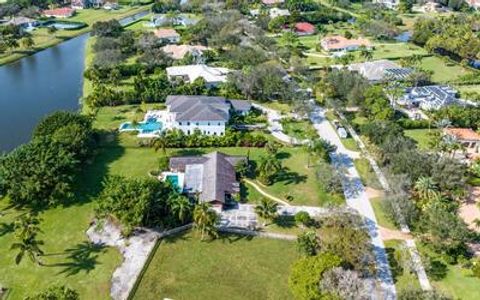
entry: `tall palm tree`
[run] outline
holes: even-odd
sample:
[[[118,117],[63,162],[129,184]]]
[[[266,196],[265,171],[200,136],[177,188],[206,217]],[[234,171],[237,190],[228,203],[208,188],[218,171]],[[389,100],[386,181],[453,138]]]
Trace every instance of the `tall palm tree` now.
[[[272,184],[272,179],[273,175],[274,175],[282,169],[281,161],[273,155],[267,155],[265,156],[261,156],[259,160],[258,170],[259,172],[259,180],[263,183],[268,185]]]
[[[438,188],[436,184],[431,177],[424,177],[422,176],[415,182],[414,189],[416,193],[422,202],[422,208],[426,208],[424,207],[431,201],[438,198],[439,197],[439,193]]]
[[[218,222],[218,216],[216,212],[210,209],[210,205],[204,202],[196,205],[194,209],[193,214],[194,227],[201,232],[201,240],[204,240],[205,236],[209,236],[215,238],[218,236],[218,232],[216,226]]]
[[[155,149],[153,150],[158,151],[160,148],[165,156],[167,154],[166,150],[168,146],[168,139],[164,131],[159,136],[151,140],[151,146]]]
[[[259,217],[270,222],[274,220],[277,216],[278,203],[266,198],[262,198],[259,204],[255,207],[255,211]],[[265,222],[262,226],[266,226],[269,225]]]
[[[192,212],[192,205],[187,197],[181,195],[181,194],[177,193],[173,193],[168,199],[168,201],[170,208],[171,212],[176,215],[179,220],[183,223],[188,219]]]
[[[12,244],[11,249],[15,249],[19,251],[15,258],[16,265],[20,263],[25,255],[29,257],[31,261],[40,265],[43,264],[38,257],[45,253],[39,247],[43,245],[43,241],[36,240],[36,237],[40,229],[39,227],[40,221],[33,213],[29,213],[22,216],[15,221],[14,226],[16,242]]]

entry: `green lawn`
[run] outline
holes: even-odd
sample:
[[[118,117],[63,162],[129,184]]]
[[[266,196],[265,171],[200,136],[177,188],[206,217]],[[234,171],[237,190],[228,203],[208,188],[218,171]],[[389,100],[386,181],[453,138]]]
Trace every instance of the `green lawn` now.
[[[316,131],[312,124],[309,120],[303,120],[283,119],[282,126],[286,134],[300,140],[311,139],[317,137]]]
[[[133,299],[208,299],[292,299],[288,286],[288,279],[291,264],[296,260],[298,256],[295,243],[287,241],[229,235],[224,235],[215,241],[202,242],[196,233],[189,233],[166,239],[161,242],[134,295]]]
[[[382,198],[378,197],[379,198],[374,198],[370,199],[370,202],[374,211],[377,221],[379,225],[385,228],[394,230],[398,229],[395,225],[386,214],[382,206]]]
[[[361,159],[356,159],[354,160],[354,164],[359,173],[359,174],[364,185],[376,189],[380,189],[382,188],[380,184],[376,175],[367,159],[363,158],[359,158]]]
[[[455,299],[469,300],[470,299],[477,299],[480,292],[480,278],[474,277],[471,270],[463,268],[459,265],[450,265],[445,262],[442,257],[434,253],[425,247],[425,245],[418,243],[418,248],[421,254],[430,256],[434,260],[444,263],[447,267],[447,271],[446,275],[443,279],[436,281],[431,278],[431,283],[437,288]]]
[[[429,144],[432,138],[429,136],[429,132],[433,132],[437,130],[438,129],[430,129],[432,130],[426,129],[412,129],[410,130],[405,130],[404,132],[406,136],[412,138],[416,142],[418,147],[423,150],[427,150],[431,148]]]
[[[422,59],[421,66],[423,69],[433,71],[432,80],[438,82],[446,82],[458,79],[460,76],[472,73],[472,71],[465,68],[457,64],[435,56],[429,56],[431,57],[426,57]]]
[[[374,43],[375,49],[373,52],[373,59],[397,59],[414,55],[428,55],[427,51],[420,47],[409,43]]]
[[[341,141],[344,146],[349,150],[354,151],[360,151],[360,149],[357,144],[355,140],[353,138],[349,137],[350,138],[342,138]]]
[[[388,257],[390,266],[396,287],[398,292],[414,288],[420,288],[418,279],[414,273],[411,273],[407,270],[403,269],[403,265],[401,259],[402,255],[399,253],[402,253],[400,249],[405,246],[404,241],[398,240],[389,240],[385,242],[386,250]],[[408,256],[404,259],[410,259],[409,255]]]
[[[2,286],[11,289],[9,299],[21,299],[52,284],[66,284],[77,290],[83,299],[109,299],[111,277],[115,268],[121,263],[121,255],[114,248],[90,247],[85,233],[94,215],[94,198],[98,194],[101,181],[105,174],[110,173],[110,163],[122,154],[121,150],[107,155],[103,153],[96,157],[93,164],[88,164],[83,167],[83,172],[76,182],[75,190],[77,195],[71,204],[50,209],[41,214],[42,221],[41,226],[42,232],[38,238],[46,243],[42,248],[46,255],[41,258],[45,266],[34,265],[27,257],[18,265],[13,262],[16,252],[9,249],[14,240],[11,230],[11,224],[21,212],[6,207],[7,203],[4,201],[0,203],[1,214],[0,219],[0,280]]]

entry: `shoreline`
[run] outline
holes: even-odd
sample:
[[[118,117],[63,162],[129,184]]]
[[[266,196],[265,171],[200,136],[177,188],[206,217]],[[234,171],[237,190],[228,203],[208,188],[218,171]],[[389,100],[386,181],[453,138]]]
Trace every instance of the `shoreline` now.
[[[46,42],[46,43],[39,46],[34,46],[34,49],[30,50],[19,50],[12,53],[2,58],[0,56],[0,67],[9,64],[14,63],[26,57],[31,56],[45,50],[58,45],[62,43],[78,37],[82,35],[90,32],[93,24],[98,21],[102,21],[103,20],[98,20],[90,24],[85,22],[87,25],[86,27],[78,30],[66,31],[59,31],[59,33],[63,33],[67,32],[68,35],[64,35],[58,34],[58,36],[53,37],[51,41]],[[133,16],[137,14],[149,11],[151,7],[151,3],[146,5],[142,5],[135,7],[131,7],[131,10],[115,17],[106,19],[105,21],[114,19],[119,20],[125,19]],[[72,33],[70,35],[68,33]]]

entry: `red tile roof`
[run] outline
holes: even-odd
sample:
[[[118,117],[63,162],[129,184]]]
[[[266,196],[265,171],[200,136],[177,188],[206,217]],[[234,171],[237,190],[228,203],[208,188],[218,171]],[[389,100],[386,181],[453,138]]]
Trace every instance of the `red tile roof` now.
[[[480,141],[480,134],[469,128],[447,128],[443,131],[447,134],[455,137],[459,140],[478,141]]]
[[[306,22],[300,22],[295,24],[295,30],[296,32],[305,33],[314,33],[316,29],[314,25],[310,23]]]
[[[58,8],[49,10],[45,10],[43,11],[43,15],[50,16],[58,16],[67,17],[73,15],[73,14],[75,11],[75,9],[67,7],[61,7],[63,8]]]
[[[371,47],[371,44],[369,40],[363,38],[353,39],[348,39],[342,36],[336,35],[338,36],[333,36],[322,38],[321,43],[322,47],[326,50],[333,50],[342,49],[354,46],[360,46]]]
[[[169,28],[164,28],[162,29],[158,29],[154,31],[155,36],[159,38],[168,38],[177,37],[181,36],[175,31],[177,30]]]

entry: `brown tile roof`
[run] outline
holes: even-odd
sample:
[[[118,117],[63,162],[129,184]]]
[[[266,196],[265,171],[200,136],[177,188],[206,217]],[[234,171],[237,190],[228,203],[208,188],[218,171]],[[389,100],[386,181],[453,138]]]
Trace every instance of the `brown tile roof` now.
[[[163,47],[162,50],[166,53],[170,55],[173,59],[181,59],[188,53],[192,53],[194,52],[201,53],[209,48],[202,45],[175,45],[171,44]]]
[[[163,29],[158,29],[154,31],[155,36],[159,38],[168,38],[180,36],[176,31],[175,29],[167,28],[161,28]]]
[[[446,128],[445,130],[444,128],[444,133],[455,137],[459,140],[478,141],[480,141],[480,134],[469,128]]]
[[[50,16],[72,16],[75,11],[75,9],[67,7],[64,7],[62,8],[53,9],[49,10],[45,10],[43,11],[43,15]]]

